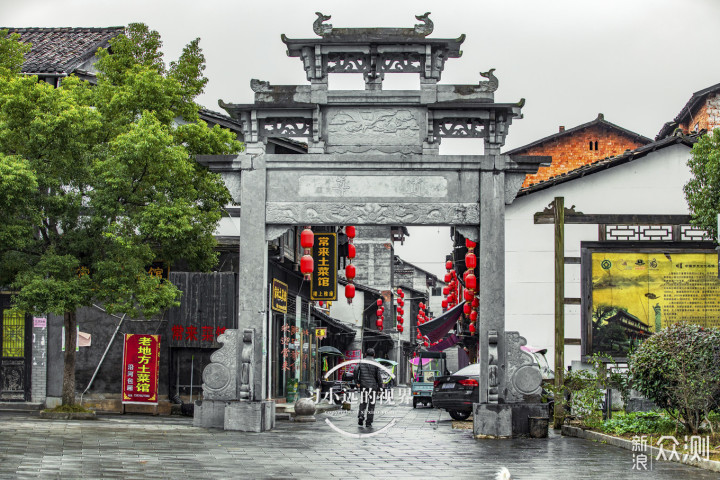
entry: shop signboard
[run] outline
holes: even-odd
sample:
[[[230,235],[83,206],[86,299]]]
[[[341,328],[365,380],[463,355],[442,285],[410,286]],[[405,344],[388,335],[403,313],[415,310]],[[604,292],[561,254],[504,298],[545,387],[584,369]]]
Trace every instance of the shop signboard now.
[[[272,310],[280,313],[287,314],[288,285],[276,279],[273,279],[272,284],[272,302],[271,306]]]
[[[158,399],[159,347],[160,343],[160,335],[126,334],[124,338],[122,385],[122,403],[129,404],[158,404]]]
[[[638,344],[655,332],[675,323],[689,323],[707,327],[720,327],[720,281],[717,276],[717,253],[708,253],[656,251],[616,251],[592,251],[591,303],[589,313],[590,327],[585,331],[589,333],[591,350],[586,353],[606,353],[616,357],[623,357]]]
[[[314,271],[311,278],[310,293],[311,300],[320,301],[333,301],[337,299],[337,233],[315,233],[312,254],[314,261]]]

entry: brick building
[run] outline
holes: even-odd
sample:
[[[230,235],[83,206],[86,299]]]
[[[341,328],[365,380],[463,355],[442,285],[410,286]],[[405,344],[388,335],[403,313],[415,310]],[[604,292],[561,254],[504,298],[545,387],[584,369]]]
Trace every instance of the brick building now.
[[[547,167],[541,167],[536,175],[527,175],[522,187],[526,187],[550,179],[601,159],[616,156],[628,150],[633,150],[652,141],[648,138],[620,127],[605,120],[603,114],[598,114],[597,118],[592,121],[570,129],[560,126],[559,132],[505,153],[509,155],[549,155],[553,157],[552,164]]]
[[[677,115],[673,121],[665,123],[656,137],[656,141],[672,135],[679,128],[683,134],[697,133],[705,130],[709,132],[720,125],[720,83],[694,93],[686,104]]]

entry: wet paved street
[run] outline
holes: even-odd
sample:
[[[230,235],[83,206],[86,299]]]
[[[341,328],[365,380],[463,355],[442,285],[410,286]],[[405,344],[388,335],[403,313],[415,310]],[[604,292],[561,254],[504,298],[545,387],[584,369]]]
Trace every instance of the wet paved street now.
[[[261,434],[194,428],[190,418],[128,415],[102,416],[98,421],[48,421],[26,414],[0,413],[0,478],[129,478],[133,479],[180,478],[457,478],[492,479],[499,466],[507,466],[515,479],[701,479],[720,478],[717,473],[669,462],[653,463],[653,471],[641,472],[632,470],[633,454],[629,451],[584,440],[553,435],[547,439],[473,440],[470,430],[454,430],[449,415],[443,411],[405,406],[380,407],[372,430],[357,427],[356,411],[319,415],[316,423],[279,422],[275,430]],[[377,433],[371,437],[355,438],[360,433]]]

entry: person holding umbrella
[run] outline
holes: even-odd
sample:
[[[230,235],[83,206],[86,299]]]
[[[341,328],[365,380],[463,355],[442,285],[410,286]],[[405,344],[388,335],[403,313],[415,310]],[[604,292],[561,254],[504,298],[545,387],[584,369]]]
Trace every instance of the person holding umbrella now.
[[[358,364],[354,371],[354,381],[357,387],[361,389],[360,398],[360,404],[358,414],[358,425],[362,426],[364,422],[366,427],[371,427],[373,422],[376,399],[383,385],[380,369],[377,365],[363,361]],[[365,359],[374,362],[375,352],[373,348],[368,348],[365,355]]]

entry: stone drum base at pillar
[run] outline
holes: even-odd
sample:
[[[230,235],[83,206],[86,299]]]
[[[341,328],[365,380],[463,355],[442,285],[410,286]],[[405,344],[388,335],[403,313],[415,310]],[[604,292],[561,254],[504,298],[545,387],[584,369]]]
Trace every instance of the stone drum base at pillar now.
[[[517,403],[515,404],[474,404],[473,427],[473,435],[477,438],[506,438],[529,435],[529,417],[547,417],[549,412],[547,403]]]
[[[208,428],[224,428],[225,410],[226,406],[230,403],[227,401],[209,400],[195,401],[194,410],[193,426]]]
[[[261,432],[271,430],[275,425],[275,402],[271,401],[252,402],[247,401],[236,402],[228,403],[225,409],[224,424],[224,430],[231,430],[251,432]]]

